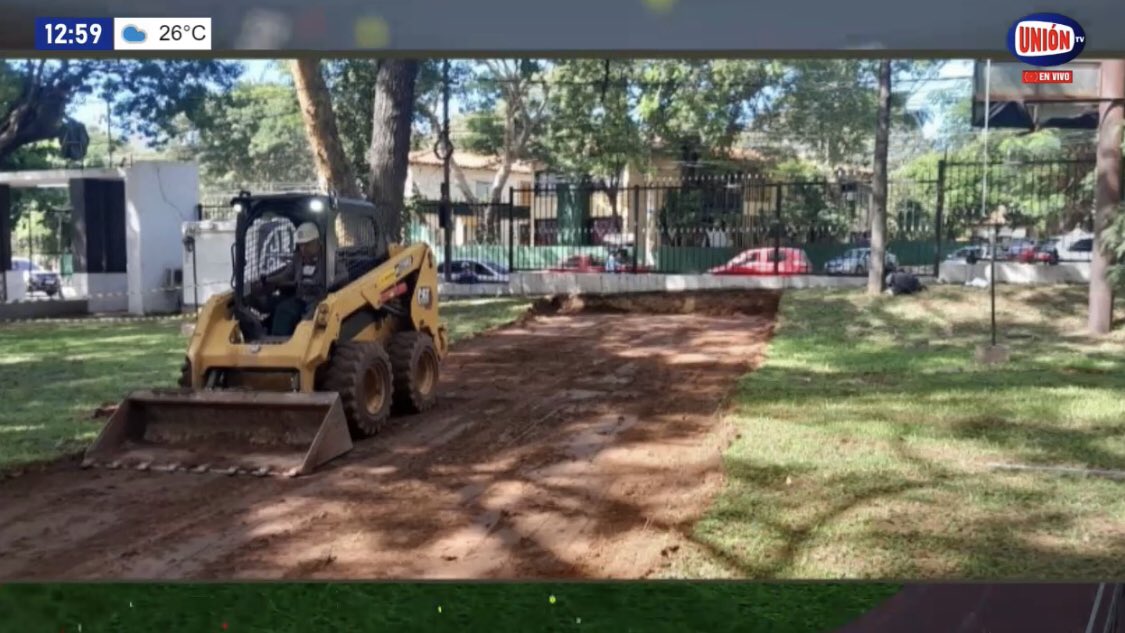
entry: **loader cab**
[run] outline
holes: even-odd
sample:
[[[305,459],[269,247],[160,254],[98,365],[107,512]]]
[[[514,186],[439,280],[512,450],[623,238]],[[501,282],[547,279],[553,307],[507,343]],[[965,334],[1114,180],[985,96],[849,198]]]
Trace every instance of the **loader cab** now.
[[[313,193],[293,193],[254,195],[244,192],[230,202],[237,217],[232,262],[233,309],[245,342],[264,341],[268,338],[271,298],[262,295],[258,282],[287,268],[297,256],[296,228],[307,221],[317,226],[319,234],[319,253],[324,262],[317,281],[323,291],[315,298],[316,302],[372,269],[387,258],[389,245],[387,219],[370,202]]]

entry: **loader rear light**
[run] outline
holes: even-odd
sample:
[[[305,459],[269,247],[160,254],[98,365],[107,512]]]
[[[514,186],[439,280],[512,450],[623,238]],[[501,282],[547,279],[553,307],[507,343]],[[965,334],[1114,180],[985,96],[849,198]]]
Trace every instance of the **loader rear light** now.
[[[407,292],[407,283],[400,283],[383,292],[381,296],[381,301],[384,303],[398,297]]]

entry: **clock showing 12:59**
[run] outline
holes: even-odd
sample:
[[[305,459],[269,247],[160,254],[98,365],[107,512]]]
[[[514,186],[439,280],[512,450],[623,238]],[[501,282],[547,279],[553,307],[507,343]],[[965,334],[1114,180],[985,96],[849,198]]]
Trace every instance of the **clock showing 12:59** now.
[[[37,51],[94,51],[114,49],[114,22],[112,18],[37,18],[35,38]]]

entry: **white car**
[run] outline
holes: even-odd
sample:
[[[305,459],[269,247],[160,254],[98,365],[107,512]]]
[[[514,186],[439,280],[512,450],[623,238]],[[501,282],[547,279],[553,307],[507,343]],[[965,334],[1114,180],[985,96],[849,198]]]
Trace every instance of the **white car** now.
[[[1092,261],[1093,247],[1093,237],[1088,237],[1068,242],[1060,242],[1057,250],[1060,261],[1068,262],[1087,262]]]
[[[1067,233],[1050,238],[1055,242],[1055,248],[1060,262],[1088,262],[1092,260],[1094,235],[1082,229],[1075,229]]]

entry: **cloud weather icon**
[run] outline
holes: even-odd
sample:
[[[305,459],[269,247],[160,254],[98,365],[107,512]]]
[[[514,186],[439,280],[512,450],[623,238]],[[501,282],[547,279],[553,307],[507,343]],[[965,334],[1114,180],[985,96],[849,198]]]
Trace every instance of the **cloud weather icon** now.
[[[139,43],[145,41],[146,37],[146,33],[133,25],[127,25],[122,32],[122,37],[125,41],[133,43]]]

